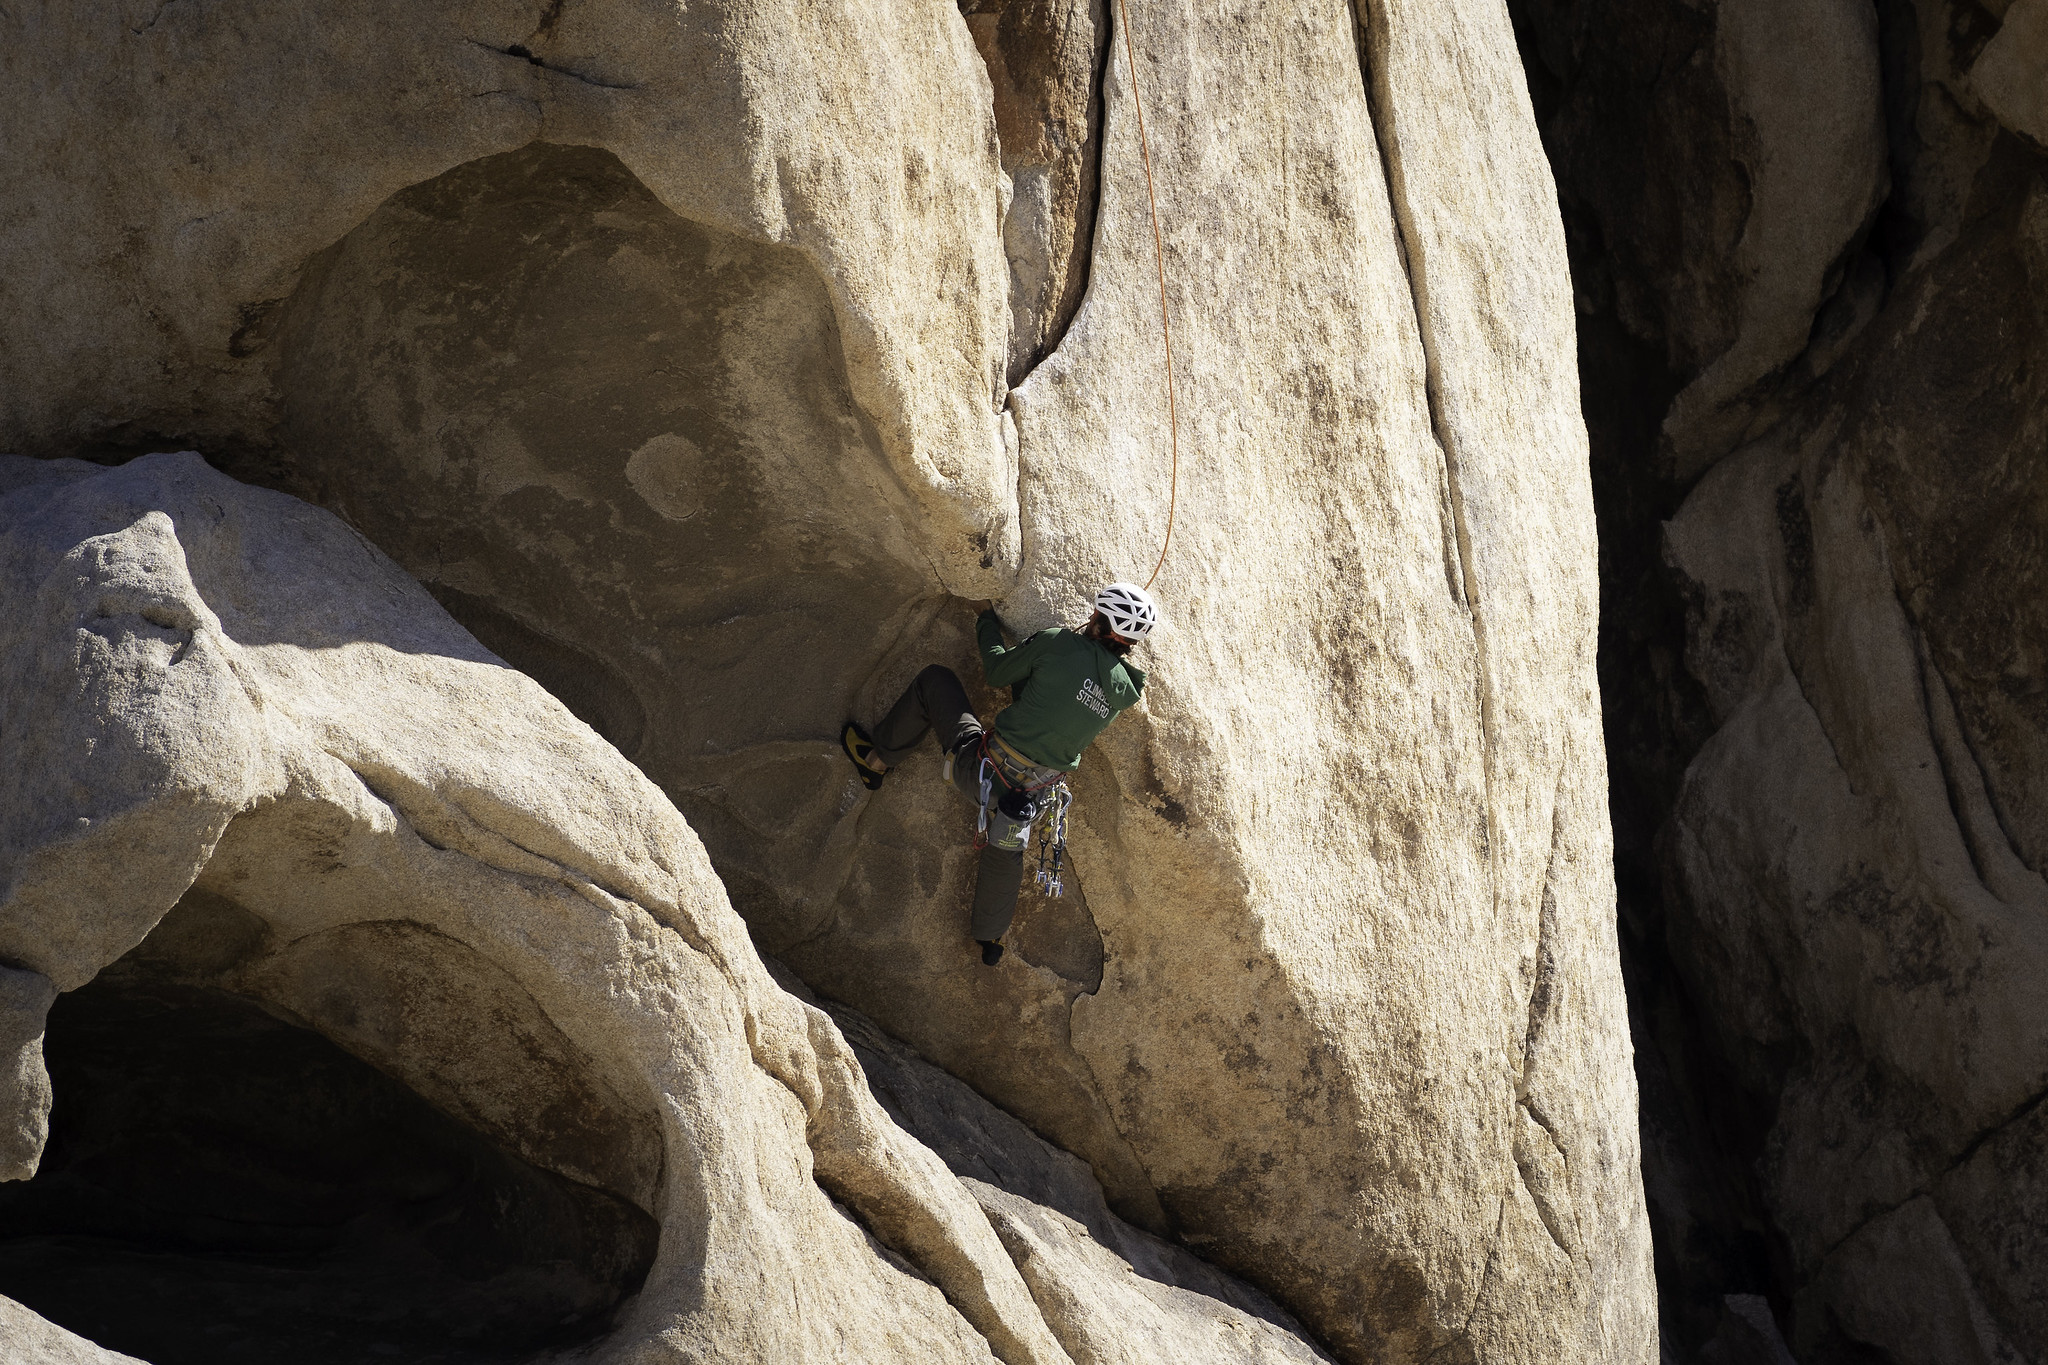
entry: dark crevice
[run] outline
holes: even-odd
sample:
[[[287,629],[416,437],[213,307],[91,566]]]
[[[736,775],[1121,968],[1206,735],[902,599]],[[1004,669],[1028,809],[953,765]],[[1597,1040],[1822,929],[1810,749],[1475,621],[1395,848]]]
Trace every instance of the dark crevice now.
[[[1706,1010],[1682,978],[1670,942],[1662,845],[1687,767],[1715,728],[1704,690],[1686,667],[1687,607],[1682,583],[1666,564],[1662,531],[1694,486],[1658,467],[1663,417],[1696,368],[1671,342],[1666,300],[1642,284],[1650,260],[1694,258],[1720,250],[1715,221],[1687,212],[1675,186],[1726,173],[1723,140],[1675,124],[1672,110],[1695,96],[1713,23],[1711,11],[1511,0],[1509,7],[1540,135],[1555,175],[1575,300],[1582,407],[1587,429],[1599,559],[1598,672],[1614,846],[1618,945],[1635,1055],[1645,1185],[1667,1359],[1689,1361],[1717,1329],[1726,1294],[1762,1293],[1782,1312],[1789,1254],[1767,1218],[1757,1171],[1776,1112],[1775,1095],[1754,1093],[1720,1050]]]
[[[960,0],[960,12],[968,19],[992,83],[998,141],[1006,171],[1036,169],[1050,176],[1055,218],[1060,205],[1071,203],[1071,235],[1047,243],[1054,251],[1059,287],[1033,304],[1012,292],[1013,348],[1021,335],[1036,334],[1028,350],[1010,355],[1004,376],[1007,387],[1018,386],[1061,345],[1084,301],[1091,278],[1102,189],[1101,159],[1105,140],[1105,79],[1114,50],[1110,6],[1103,0]],[[1072,79],[1084,70],[1073,36],[1080,22],[1086,22],[1093,44],[1086,58],[1084,84]],[[1078,83],[1086,95],[1072,99]]]
[[[1813,1261],[1816,1274],[1837,1251],[1868,1227],[1920,1198],[1933,1196],[1936,1187],[1949,1175],[1967,1166],[1984,1146],[2009,1128],[2026,1120],[2048,1103],[2048,1089],[2031,1096],[1971,1138],[1941,1170],[1919,1183],[1907,1195],[1888,1203],[1861,1218],[1848,1230],[1831,1242]]]
[[[1102,34],[1091,79],[1091,93],[1088,106],[1089,144],[1084,159],[1076,226],[1077,248],[1067,298],[1048,331],[1033,366],[1057,351],[1085,301],[1093,278],[1092,263],[1101,245],[1098,238],[1103,187],[1102,156],[1106,141],[1106,82],[1115,51],[1113,24],[1105,4],[1099,29]]]
[[[551,63],[536,55],[526,46],[519,44],[500,47],[474,39],[467,39],[471,44],[492,52],[524,61],[533,66],[554,74],[565,76],[580,83],[605,90],[626,91],[641,89],[638,85],[612,83]]]

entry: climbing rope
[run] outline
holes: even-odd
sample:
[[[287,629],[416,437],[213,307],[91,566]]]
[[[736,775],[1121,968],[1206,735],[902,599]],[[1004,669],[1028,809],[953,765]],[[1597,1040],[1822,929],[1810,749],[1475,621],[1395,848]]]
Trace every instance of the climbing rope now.
[[[1177,408],[1173,375],[1172,349],[1163,261],[1163,248],[1152,170],[1126,0],[1118,0],[1119,23],[1128,66],[1147,190],[1159,291],[1172,461],[1170,479],[1169,513],[1159,558],[1144,587],[1149,591],[1159,575],[1170,546],[1177,504],[1178,445],[1177,432]]]

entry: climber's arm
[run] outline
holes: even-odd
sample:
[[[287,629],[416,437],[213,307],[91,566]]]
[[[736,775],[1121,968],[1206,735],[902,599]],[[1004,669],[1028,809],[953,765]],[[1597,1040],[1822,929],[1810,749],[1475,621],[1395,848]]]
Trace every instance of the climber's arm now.
[[[1048,633],[1040,632],[1019,645],[1006,647],[1003,642],[1002,626],[993,609],[982,613],[977,621],[976,632],[985,678],[991,687],[1008,687],[1021,683],[1030,673]]]

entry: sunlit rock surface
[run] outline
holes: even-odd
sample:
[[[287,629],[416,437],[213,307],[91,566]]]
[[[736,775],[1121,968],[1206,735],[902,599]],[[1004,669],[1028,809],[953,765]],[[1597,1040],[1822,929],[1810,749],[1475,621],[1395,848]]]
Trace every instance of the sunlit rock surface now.
[[[266,1300],[264,1264],[317,1262],[351,1293],[389,1296],[350,1341],[345,1306],[309,1299],[294,1355],[412,1354],[435,1326],[484,1359],[539,1358],[573,1338],[592,1360],[1068,1360],[1059,1342],[1142,1302],[1156,1321],[1096,1360],[1163,1361],[1204,1332],[1257,1338],[1248,1360],[1317,1360],[1293,1323],[1248,1286],[1111,1218],[1085,1166],[877,1034],[897,1069],[923,1068],[976,1127],[948,1156],[1060,1171],[1058,1185],[995,1175],[1007,1214],[1064,1237],[1058,1256],[998,1235],[982,1205],[996,1196],[962,1181],[875,1103],[856,1056],[827,1015],[785,993],[767,974],[686,823],[642,775],[544,691],[481,648],[394,565],[328,513],[227,479],[190,454],[151,456],[118,468],[0,458],[0,559],[19,611],[0,640],[11,759],[33,733],[49,761],[12,765],[0,900],[0,952],[68,993],[18,1009],[49,1021],[55,1168],[0,1190],[0,1279],[176,1358],[256,1359],[246,1322]],[[168,1286],[193,1273],[226,1322],[178,1342]],[[291,1242],[290,1221],[317,1200],[358,1216],[341,1242]],[[1108,1245],[1041,1205],[1081,1201]],[[449,1296],[436,1307],[396,1292],[401,1273]],[[342,1187],[412,1191],[382,1213]],[[96,1243],[153,1253],[154,1277]],[[0,1342],[30,1342],[26,1316]]]
[[[1090,1166],[1118,1216],[1256,1283],[1342,1360],[1648,1361],[1656,1344],[1592,667],[1595,551],[1562,235],[1505,12],[1485,0],[1440,7],[1136,8],[1131,38],[1148,108],[1180,384],[1179,497],[1169,470],[1155,268],[1128,71],[1106,5],[827,4],[374,7],[316,19],[285,5],[220,16],[180,4],[93,21],[44,13],[7,55],[9,253],[40,264],[0,282],[1,438],[29,456],[111,456],[192,444],[229,473],[329,507],[416,578],[485,647],[542,684],[674,801],[757,943]],[[990,596],[1020,630],[1074,617],[1101,580],[1150,575],[1175,506],[1147,706],[1113,727],[1076,778],[1075,896],[1026,904],[1002,968],[981,969],[962,928],[971,819],[923,752],[869,796],[831,742],[844,716],[874,716],[927,661],[973,671],[964,601]],[[1065,1224],[990,1213],[1047,1263],[1095,1264]],[[231,783],[247,758],[235,737],[191,759]],[[189,843],[219,812],[184,797],[165,809]]]

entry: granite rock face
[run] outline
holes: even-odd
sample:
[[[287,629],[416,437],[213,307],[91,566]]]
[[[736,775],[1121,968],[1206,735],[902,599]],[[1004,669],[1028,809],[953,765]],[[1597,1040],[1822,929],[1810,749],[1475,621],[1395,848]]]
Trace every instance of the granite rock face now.
[[[939,1161],[886,1119],[831,1022],[774,986],[686,824],[650,782],[540,688],[479,647],[405,575],[335,518],[283,495],[234,483],[189,454],[151,456],[116,469],[8,457],[0,546],[11,601],[0,662],[14,787],[0,827],[0,955],[74,991],[143,944],[156,943],[150,986],[227,991],[311,1026],[535,1167],[565,1177],[619,1223],[657,1222],[661,1249],[604,1347],[609,1359],[814,1358],[1062,1361],[1066,1359],[976,1204]],[[820,1183],[918,1262],[922,1276],[876,1255]]]
[[[11,1300],[0,1298],[0,1341],[6,1344],[16,1365],[140,1365],[133,1357],[105,1350],[51,1323]]]
[[[1218,1271],[1180,1246],[1153,1236],[1115,1216],[1087,1165],[1050,1143],[844,1006],[827,1006],[860,1060],[877,1099],[894,1120],[937,1153],[974,1193],[1046,1311],[1047,1320],[1075,1361],[1115,1365],[1172,1359],[1251,1365],[1308,1365],[1329,1359],[1305,1340],[1297,1323],[1261,1292]]]
[[[43,1062],[41,1044],[47,1012],[57,993],[49,979],[37,972],[0,967],[0,1053],[0,1096],[6,1097],[0,1113],[0,1179],[27,1179],[34,1175],[47,1134],[47,1118],[50,1101],[49,1078]]]
[[[2038,6],[1929,3],[1876,5],[1518,6],[1538,110],[1559,174],[1586,342],[1582,361],[1609,564],[1605,679],[1626,923],[1644,1048],[1647,1169],[1672,1344],[1685,1360],[1714,1332],[1723,1296],[1767,1295],[1801,1361],[2007,1361],[2048,1353],[2039,1125],[2048,1076],[2043,808],[2048,712],[2043,703],[2041,546],[2048,531],[2048,482],[2041,461],[2048,338],[2048,147],[2035,120],[2043,50]],[[1767,373],[1702,424],[1698,401],[1744,350],[1739,318],[1780,315]],[[1794,70],[1731,60],[1767,8],[1770,25],[1808,25]]]
[[[46,998],[53,982],[131,1030],[106,1036],[145,1054],[185,1014],[239,1008],[257,1031],[322,1036],[485,1144],[475,1159],[519,1174],[498,1238],[530,1237],[551,1216],[581,1238],[576,1268],[509,1287],[586,1326],[582,1360],[1065,1360],[1070,1337],[1088,1361],[1165,1362],[1202,1342],[1244,1342],[1244,1361],[1319,1361],[1294,1323],[1251,1288],[1112,1217],[1085,1166],[851,1016],[868,1038],[857,1055],[827,1016],[774,984],[683,820],[643,776],[543,690],[480,648],[414,582],[337,520],[284,495],[235,483],[186,454],[151,456],[111,471],[73,462],[0,461],[0,552],[16,614],[0,647],[9,734],[36,733],[56,761],[7,809],[0,951],[41,986],[22,1012],[88,1022]],[[67,1168],[1,1192],[0,1274],[20,1278],[24,1239],[51,1256],[65,1191],[120,1178],[76,1158],[81,1144],[108,1153],[105,1096],[75,1064]],[[861,1066],[873,1059],[943,1096],[949,1159],[988,1181],[963,1181],[875,1103]],[[59,1349],[67,1335],[9,1304],[0,1331],[9,1355]],[[227,1115],[200,1102],[199,1132],[231,1133]],[[147,1190],[141,1203],[177,1203],[177,1191]],[[249,1347],[229,1329],[222,1359]]]
[[[191,444],[234,475],[331,508],[410,573],[490,651],[540,682],[674,801],[758,945],[1086,1163],[1118,1216],[1255,1282],[1342,1360],[1648,1361],[1656,1342],[1592,665],[1595,551],[1563,242],[1506,15],[1498,4],[1137,7],[1131,37],[1147,108],[1181,384],[1178,498],[1165,436],[1157,286],[1128,67],[1106,3],[664,5],[359,8],[316,24],[294,8],[164,7],[117,24],[40,11],[5,58],[22,130],[0,153],[23,207],[0,222],[12,253],[44,264],[0,283],[1,439],[32,456],[105,455]],[[1076,778],[1075,896],[1026,903],[1001,969],[983,971],[962,929],[972,818],[922,753],[869,796],[831,744],[844,716],[872,717],[928,661],[975,673],[962,599],[992,598],[1021,631],[1072,618],[1103,579],[1148,576],[1175,508],[1146,708],[1117,722]],[[985,1202],[1025,1264],[1113,1274],[1066,1222]],[[1073,1341],[1116,1359],[1119,1317],[1165,1311],[1145,1287]],[[57,117],[58,83],[94,112]]]

